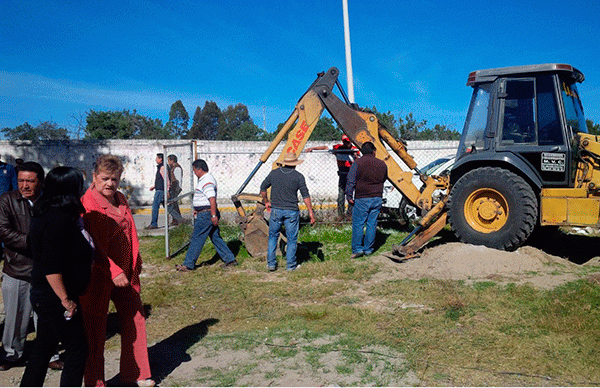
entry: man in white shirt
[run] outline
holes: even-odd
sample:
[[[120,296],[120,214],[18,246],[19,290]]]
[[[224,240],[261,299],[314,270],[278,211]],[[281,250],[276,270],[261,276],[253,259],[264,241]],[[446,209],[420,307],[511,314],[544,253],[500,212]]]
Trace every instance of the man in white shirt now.
[[[232,266],[238,265],[234,255],[220,236],[219,223],[219,213],[217,207],[217,184],[215,179],[209,172],[208,166],[204,160],[198,159],[192,165],[193,170],[195,175],[199,178],[193,196],[193,203],[195,219],[193,232],[190,238],[190,244],[183,265],[177,265],[176,269],[181,272],[188,272],[194,269],[207,237],[209,236],[218,254],[223,261],[222,267],[225,268]]]

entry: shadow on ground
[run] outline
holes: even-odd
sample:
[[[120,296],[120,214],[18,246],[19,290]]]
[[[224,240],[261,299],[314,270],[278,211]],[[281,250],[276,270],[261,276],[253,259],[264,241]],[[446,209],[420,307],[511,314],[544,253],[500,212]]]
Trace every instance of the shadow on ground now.
[[[297,262],[299,264],[310,261],[311,259],[316,257],[318,261],[324,262],[325,258],[321,248],[323,244],[319,242],[298,242],[296,254]]]
[[[210,318],[184,328],[180,330],[163,340],[148,348],[148,352],[152,377],[158,385],[178,367],[184,362],[190,361],[191,357],[187,352],[191,347],[197,343],[208,334],[208,328],[220,321],[214,318]],[[122,386],[118,374],[107,382],[107,386]]]
[[[594,258],[600,256],[600,236],[589,236],[572,234],[568,234],[558,230],[556,231],[550,231],[547,233],[539,235],[527,242],[528,245],[541,250],[550,255],[561,257],[567,259],[571,262],[579,265],[584,264]]]

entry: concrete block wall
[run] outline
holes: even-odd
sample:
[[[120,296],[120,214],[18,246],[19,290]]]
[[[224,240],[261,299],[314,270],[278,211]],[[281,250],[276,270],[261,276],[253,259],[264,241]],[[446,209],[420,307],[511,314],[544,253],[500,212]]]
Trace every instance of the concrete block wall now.
[[[79,168],[84,174],[87,184],[91,183],[93,165],[98,156],[104,153],[110,153],[120,157],[124,164],[125,169],[122,176],[121,189],[130,199],[131,206],[146,206],[151,204],[154,193],[148,189],[153,186],[156,169],[156,153],[176,154],[184,170],[183,193],[192,191],[195,180],[190,164],[198,157],[206,160],[210,170],[217,180],[219,190],[218,195],[219,205],[231,206],[230,196],[235,194],[256,166],[261,156],[268,147],[269,142],[162,140],[55,141],[32,142],[28,141],[11,141],[1,140],[0,145],[1,160],[13,164],[16,158],[21,158],[27,161],[36,161],[42,165],[47,172],[58,165],[66,165]],[[311,153],[304,153],[299,157],[305,161],[296,168],[305,175],[313,201],[325,201],[334,200],[337,196],[337,170],[334,156],[325,151],[315,151]],[[456,153],[458,141],[413,141],[408,143],[409,154],[422,166],[442,156]],[[260,184],[272,168],[272,163],[282,151],[284,145],[280,145],[269,159],[259,170],[243,191],[249,193],[258,193]],[[326,144],[332,145],[337,142],[326,143],[310,141],[305,148]]]

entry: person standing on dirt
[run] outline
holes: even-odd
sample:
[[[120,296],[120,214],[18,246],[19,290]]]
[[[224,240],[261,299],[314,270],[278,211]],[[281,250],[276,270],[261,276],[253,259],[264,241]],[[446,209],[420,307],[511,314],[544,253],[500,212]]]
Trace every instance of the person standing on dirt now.
[[[178,163],[178,159],[176,155],[172,154],[167,157],[167,165],[169,180],[168,200],[171,200],[177,197],[182,191],[181,184],[183,177],[183,172],[182,168]],[[173,219],[171,225],[172,226],[180,225],[183,221],[177,201],[168,203],[167,210]]]
[[[350,215],[352,214],[352,204],[348,202],[348,209],[346,213],[345,208],[345,192],[347,181],[347,177],[349,170],[357,156],[359,151],[357,147],[353,145],[347,135],[342,135],[341,139],[342,143],[331,146],[326,145],[307,148],[305,152],[309,153],[315,150],[327,150],[336,156],[339,180],[338,181],[338,190],[337,205],[338,215],[341,219],[345,214]]]
[[[151,387],[155,385],[151,372],[147,344],[146,317],[141,295],[141,282],[142,260],[136,226],[131,209],[125,196],[118,190],[124,168],[121,160],[117,156],[104,154],[98,157],[94,166],[92,183],[81,199],[85,210],[83,220],[86,228],[95,243],[94,260],[91,270],[91,281],[81,301],[89,351],[84,380],[85,386],[106,386],[104,353],[106,337],[106,325],[110,302],[114,305],[120,324],[121,346],[119,373],[121,386],[130,386]]]
[[[0,240],[4,246],[3,258],[4,262],[2,277],[2,291],[5,316],[2,340],[2,354],[0,360],[0,370],[7,370],[18,364],[23,356],[29,322],[33,309],[30,299],[31,281],[33,261],[27,242],[31,218],[31,209],[41,193],[45,174],[43,168],[38,163],[29,162],[18,168],[18,189],[14,189],[5,193],[0,196]]]
[[[225,268],[238,265],[234,255],[223,240],[220,234],[219,224],[220,214],[217,207],[217,182],[213,175],[208,172],[209,168],[206,162],[202,158],[193,162],[192,166],[194,174],[199,178],[195,188],[193,199],[193,203],[195,219],[194,226],[190,240],[190,244],[183,265],[175,265],[178,272],[188,272],[194,270],[199,256],[208,237],[210,238],[218,254],[223,261],[222,267]]]
[[[377,220],[382,204],[383,185],[387,177],[387,165],[382,160],[375,158],[376,148],[372,142],[365,142],[361,148],[363,156],[355,161],[348,174],[348,182],[346,188],[346,195],[348,202],[354,204],[352,219],[352,236],[351,241],[352,253],[351,258],[372,254],[376,233]]]
[[[281,227],[285,226],[287,245],[286,259],[288,272],[297,269],[296,252],[300,218],[298,204],[298,190],[302,196],[303,200],[309,211],[310,223],[314,224],[315,220],[309,193],[304,176],[295,170],[296,166],[303,162],[293,153],[288,153],[281,162],[278,162],[279,168],[272,170],[262,183],[260,187],[261,195],[267,211],[271,211],[269,223],[269,235],[267,261],[269,271],[277,271],[276,249]],[[271,187],[271,202],[267,196],[267,191]]]
[[[33,206],[28,238],[33,263],[30,298],[34,310],[38,317],[35,341],[20,384],[23,387],[43,387],[49,363],[60,342],[64,347],[64,367],[60,380],[60,386],[81,386],[88,356],[88,345],[82,316],[81,297],[89,283],[95,245],[89,233],[84,227],[81,217],[85,210],[80,199],[84,189],[83,173],[72,167],[60,166],[51,170],[45,179],[43,192]]]

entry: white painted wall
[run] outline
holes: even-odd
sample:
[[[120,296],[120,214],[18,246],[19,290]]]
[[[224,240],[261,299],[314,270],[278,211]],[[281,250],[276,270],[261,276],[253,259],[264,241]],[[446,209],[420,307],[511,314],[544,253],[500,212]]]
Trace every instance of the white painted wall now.
[[[54,167],[61,165],[73,166],[81,169],[86,177],[86,181],[90,184],[94,161],[100,154],[109,153],[121,157],[125,167],[121,182],[122,191],[129,195],[132,206],[150,205],[154,194],[148,189],[153,186],[156,169],[155,157],[157,153],[176,154],[184,171],[183,193],[191,191],[194,180],[190,165],[196,157],[205,159],[211,172],[217,180],[219,189],[219,203],[226,205],[232,204],[230,198],[240,187],[258,163],[260,157],[267,148],[268,142],[219,141],[149,140],[67,141],[55,141],[35,142],[2,140],[0,144],[1,160],[13,164],[15,158],[21,158],[27,161],[35,161],[41,164],[47,172]],[[337,195],[337,169],[334,156],[326,151],[316,151],[302,154],[300,158],[305,161],[296,169],[305,175],[311,196],[315,201],[335,199]],[[458,141],[413,141],[408,143],[409,152],[421,167],[439,157],[456,153]],[[281,152],[283,145],[280,145],[267,162],[259,170],[243,192],[258,194],[260,183],[272,168],[272,163]],[[311,141],[307,143],[306,148],[324,144],[334,145],[336,142],[324,143]],[[168,146],[166,152],[163,146]]]

